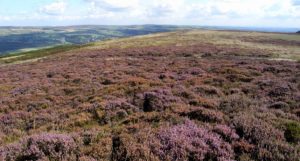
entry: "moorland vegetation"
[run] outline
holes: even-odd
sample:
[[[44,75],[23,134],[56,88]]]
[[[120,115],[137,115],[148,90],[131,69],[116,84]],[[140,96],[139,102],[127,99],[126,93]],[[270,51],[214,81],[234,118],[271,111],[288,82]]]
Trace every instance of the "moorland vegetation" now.
[[[300,160],[300,63],[298,62],[300,55],[300,40],[299,35],[250,32],[216,31],[178,31],[97,42],[68,51],[55,52],[42,59],[35,59],[29,62],[21,60],[3,63],[0,70],[0,160],[78,160],[83,161],[106,160],[214,160],[218,161],[239,160],[270,160],[281,161]],[[2,57],[0,61],[14,59],[10,57]]]

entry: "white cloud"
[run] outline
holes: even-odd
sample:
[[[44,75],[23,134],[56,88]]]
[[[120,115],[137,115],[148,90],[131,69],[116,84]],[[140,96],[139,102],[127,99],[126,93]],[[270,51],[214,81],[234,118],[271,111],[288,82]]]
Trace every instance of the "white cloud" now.
[[[0,15],[0,21],[10,21],[11,19],[11,17],[9,16],[4,16]]]
[[[56,2],[46,5],[36,10],[37,12],[31,12],[27,9],[29,13],[20,13],[14,17],[15,16],[7,15],[12,20],[16,20],[20,19],[53,21],[63,22],[64,20],[69,21],[73,21],[78,24],[82,23],[117,24],[143,24],[148,23],[159,24],[176,24],[199,25],[210,25],[265,26],[271,25],[274,26],[300,26],[300,0],[214,0],[82,0],[75,2],[71,0],[56,0]],[[4,18],[0,17],[3,22]]]
[[[279,14],[277,8],[277,12],[270,10],[272,6],[276,5],[280,7],[279,10],[282,14],[292,15],[291,11],[295,10],[290,0],[286,1],[278,0],[268,1],[270,0],[225,0],[203,1],[174,0],[133,0],[129,2],[126,0],[85,0],[83,1],[90,2],[94,13],[100,14],[104,14],[106,12],[110,12],[115,13],[115,16],[140,16],[154,18],[152,17],[160,18],[165,17],[172,18],[199,17],[218,16],[222,16],[234,18],[247,17],[262,17],[267,16],[271,14]],[[285,5],[285,9],[281,9],[284,7]]]
[[[116,12],[120,12],[124,11],[131,10],[138,6],[139,0],[132,0],[129,2],[126,0],[85,0],[83,1],[89,2],[96,7],[108,11]]]
[[[131,0],[130,2],[127,0],[82,0],[91,4],[88,10],[90,14],[95,17],[110,17],[120,19],[125,18],[148,19],[152,19],[154,18],[159,19],[164,17],[173,18],[179,18],[183,16],[182,11],[185,11],[181,7],[186,7],[184,1],[186,0],[149,0],[145,1],[139,0]]]
[[[208,1],[198,0],[133,0],[130,1],[126,0],[82,0],[90,3],[89,13],[90,17],[97,18],[109,17],[114,20],[119,19],[135,19],[135,22],[166,23],[171,23],[194,24],[205,24],[205,21],[214,21],[216,25],[231,25],[230,21],[236,22],[240,21],[242,25],[257,25],[262,26],[268,24],[262,24],[266,20],[274,19],[274,22],[278,22],[288,19],[296,19],[300,17],[300,4],[300,0],[221,0],[212,0]]]
[[[49,15],[60,15],[64,14],[67,6],[67,3],[62,1],[57,1],[59,2],[55,2],[48,5],[44,6],[40,8],[40,11]]]

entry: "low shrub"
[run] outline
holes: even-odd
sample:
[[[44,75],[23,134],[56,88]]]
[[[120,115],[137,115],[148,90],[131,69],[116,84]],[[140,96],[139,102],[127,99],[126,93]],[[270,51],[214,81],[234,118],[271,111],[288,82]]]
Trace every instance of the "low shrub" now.
[[[186,107],[186,108],[180,111],[176,111],[182,116],[186,116],[190,118],[191,119],[193,119],[205,122],[215,123],[219,123],[224,122],[223,118],[223,114],[222,113],[211,109],[207,109],[202,107]]]
[[[94,113],[97,120],[98,118],[99,123],[104,124],[110,123],[112,122],[121,120],[132,114],[140,111],[141,110],[137,107],[129,103],[124,99],[118,99],[114,101],[108,101],[99,106],[95,106]]]
[[[276,85],[270,89],[270,90],[268,94],[270,97],[276,97],[285,96],[289,94],[290,88],[287,84],[278,84]]]
[[[137,133],[133,134],[122,133],[113,137],[112,140],[112,158],[110,158],[114,161],[133,161],[137,160],[141,161],[144,160],[148,160],[159,161],[159,160],[158,156],[154,154],[154,152],[160,145],[159,141],[155,138],[154,133],[148,128],[144,128],[146,129],[139,130]]]
[[[204,98],[205,97],[197,97],[195,98],[190,100],[189,103],[190,105],[197,106],[202,106],[209,109],[216,109],[218,106],[218,102],[216,100]]]
[[[226,114],[230,114],[239,112],[244,110],[249,109],[250,106],[256,102],[251,102],[251,101],[248,97],[241,95],[235,94],[227,97],[223,97],[220,102],[219,109]]]
[[[35,135],[23,138],[20,142],[11,144],[0,149],[0,156],[1,160],[13,161],[14,160],[18,161],[27,160],[72,160],[76,159],[76,150],[77,145],[72,137],[64,134],[46,133],[47,134]]]
[[[238,135],[243,138],[247,140],[251,143],[258,144],[263,141],[267,139],[271,139],[273,138],[277,140],[284,140],[284,133],[276,129],[270,124],[266,123],[264,120],[256,118],[256,117],[250,114],[241,113],[232,120],[233,125],[235,128]]]
[[[181,99],[177,97],[173,96],[173,95],[170,90],[166,89],[155,89],[148,92],[144,92],[143,94],[136,95],[138,96],[134,98],[134,104],[140,107],[142,107],[144,112],[161,111],[165,110],[167,108],[173,103],[177,103],[181,102]]]
[[[192,89],[196,92],[194,93],[200,94],[204,96],[208,95],[223,96],[223,94],[221,90],[213,86],[205,85],[200,85],[195,87]]]
[[[285,110],[289,110],[289,105],[287,103],[280,101],[278,102],[276,102],[270,105],[269,104],[269,108],[280,109]]]
[[[161,146],[157,154],[161,160],[220,160],[231,160],[234,154],[232,148],[228,143],[224,142],[218,134],[210,132],[206,127],[202,127],[197,125],[190,121],[186,121],[186,123],[173,126],[167,128],[163,127],[160,130],[158,137],[161,143]]]
[[[252,115],[246,114],[240,114],[240,116],[235,117],[233,120],[233,125],[235,126],[237,134],[244,139],[249,143],[255,146],[251,151],[251,155],[253,159],[260,160],[276,160],[280,161],[291,160],[295,160],[297,155],[299,155],[297,151],[297,147],[289,144],[285,141],[285,136],[293,136],[290,138],[294,138],[293,132],[289,132],[290,135],[284,135],[284,132],[275,128],[270,124],[261,119],[256,118]],[[294,125],[292,125],[290,129],[294,129]]]
[[[239,140],[239,136],[235,133],[235,129],[233,129],[225,125],[217,124],[217,125],[213,127],[213,132],[215,132],[222,136],[222,138],[228,142],[232,142],[237,140],[238,138]]]

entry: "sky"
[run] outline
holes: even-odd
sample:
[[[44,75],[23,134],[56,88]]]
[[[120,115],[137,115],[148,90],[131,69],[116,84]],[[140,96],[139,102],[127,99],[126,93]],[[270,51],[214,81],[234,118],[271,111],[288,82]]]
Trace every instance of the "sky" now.
[[[116,25],[161,24],[184,25],[217,26],[263,27],[287,27],[300,28],[300,0],[0,0],[0,26],[56,26],[79,25]]]

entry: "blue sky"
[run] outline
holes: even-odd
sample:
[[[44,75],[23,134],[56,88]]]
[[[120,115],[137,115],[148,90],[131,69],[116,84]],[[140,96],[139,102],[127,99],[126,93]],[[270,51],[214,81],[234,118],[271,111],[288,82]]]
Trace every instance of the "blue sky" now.
[[[83,25],[87,24],[102,25],[119,25],[142,24],[163,24],[186,25],[201,25],[224,26],[245,26],[268,27],[300,27],[300,0],[0,0],[0,26],[43,26],[66,25]]]

